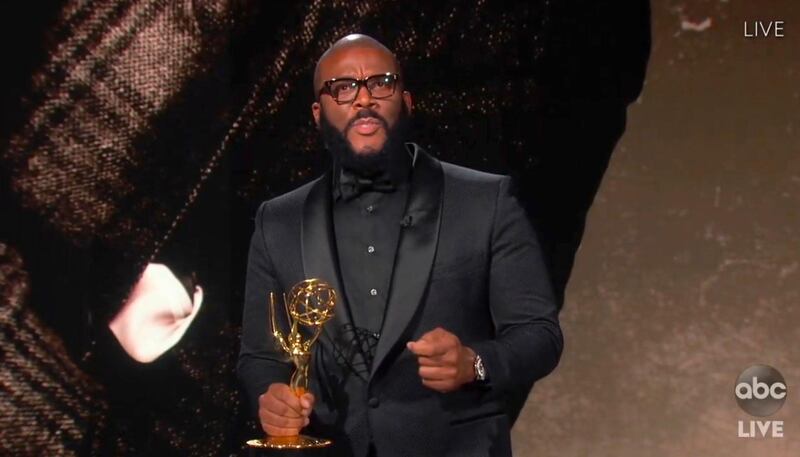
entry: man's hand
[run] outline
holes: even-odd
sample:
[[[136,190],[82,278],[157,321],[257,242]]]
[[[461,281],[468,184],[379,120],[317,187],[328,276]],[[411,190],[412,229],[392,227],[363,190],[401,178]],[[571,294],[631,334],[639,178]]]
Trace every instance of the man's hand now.
[[[474,368],[475,353],[469,348],[462,345],[457,336],[441,328],[437,328],[425,334],[419,340],[406,343],[408,349],[417,356],[420,367],[419,372],[423,385],[439,392],[450,392],[458,389],[464,384],[474,381],[475,377]]]
[[[315,400],[313,394],[306,393],[298,397],[287,384],[274,383],[269,386],[267,391],[259,397],[259,418],[263,430],[270,436],[295,436],[299,434],[300,430],[309,423],[309,418]]]

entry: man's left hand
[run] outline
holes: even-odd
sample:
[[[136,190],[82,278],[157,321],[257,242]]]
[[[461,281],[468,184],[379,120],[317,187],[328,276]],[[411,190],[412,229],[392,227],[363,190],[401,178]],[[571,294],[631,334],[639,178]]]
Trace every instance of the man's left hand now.
[[[475,353],[469,348],[462,345],[458,337],[444,329],[440,327],[426,333],[418,341],[411,341],[407,343],[407,348],[418,357],[419,367],[419,372],[423,385],[437,391],[444,393],[456,390],[475,379],[474,367]]]

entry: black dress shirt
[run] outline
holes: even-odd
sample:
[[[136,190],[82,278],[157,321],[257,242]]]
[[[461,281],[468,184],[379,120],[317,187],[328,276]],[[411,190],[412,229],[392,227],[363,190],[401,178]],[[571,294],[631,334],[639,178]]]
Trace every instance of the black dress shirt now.
[[[393,189],[386,189],[384,184],[380,191],[369,188],[354,196],[343,193],[340,187],[343,176],[356,173],[338,167],[334,168],[332,217],[337,250],[344,291],[347,297],[353,325],[352,337],[361,340],[355,343],[363,349],[366,363],[365,369],[369,370],[381,329],[389,293],[402,221],[409,192],[409,179],[412,166],[411,156],[406,153],[392,161],[386,172],[371,178],[384,183],[391,182]],[[351,175],[344,179],[351,182],[353,178],[365,178]]]

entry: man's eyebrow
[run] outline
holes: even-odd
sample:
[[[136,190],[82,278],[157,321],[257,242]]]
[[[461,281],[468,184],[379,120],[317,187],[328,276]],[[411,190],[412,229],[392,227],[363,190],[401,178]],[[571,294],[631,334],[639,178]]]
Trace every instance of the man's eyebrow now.
[[[358,74],[354,73],[346,72],[344,72],[336,76],[328,78],[323,78],[323,81],[328,81],[332,79],[340,79],[349,78],[356,79],[360,76]]]
[[[365,73],[364,72],[363,77],[357,74],[350,74],[347,72],[343,72],[340,76],[336,76],[331,78],[322,78],[322,81],[329,81],[332,79],[340,79],[349,78],[353,79],[366,78],[374,76],[384,75],[388,73],[389,74],[394,74],[399,72],[393,71],[381,71],[377,72],[373,72]]]

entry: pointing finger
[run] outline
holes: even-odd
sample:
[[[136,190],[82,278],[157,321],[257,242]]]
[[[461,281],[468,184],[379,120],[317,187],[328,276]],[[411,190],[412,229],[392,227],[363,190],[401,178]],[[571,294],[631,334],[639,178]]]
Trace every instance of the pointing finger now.
[[[418,356],[427,357],[435,357],[442,354],[446,351],[446,348],[441,347],[438,345],[429,341],[419,340],[414,342],[409,342],[407,345],[408,349],[413,353]]]

